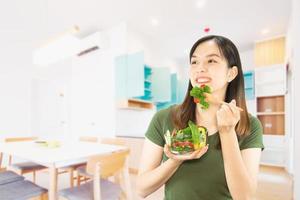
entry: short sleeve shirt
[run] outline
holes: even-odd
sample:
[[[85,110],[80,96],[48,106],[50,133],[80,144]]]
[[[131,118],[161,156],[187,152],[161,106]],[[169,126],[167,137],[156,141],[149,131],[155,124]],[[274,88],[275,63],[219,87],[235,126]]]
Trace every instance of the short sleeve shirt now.
[[[209,150],[200,158],[183,162],[177,170],[165,184],[165,200],[181,200],[185,199],[192,200],[227,200],[232,199],[226,180],[222,152],[220,148],[220,142],[219,133],[208,136]],[[145,136],[151,141],[159,146],[163,147],[165,143],[164,136],[167,130],[171,131],[174,129],[171,118],[171,110],[173,106],[159,111],[153,116]],[[249,148],[264,148],[262,135],[263,131],[261,123],[256,117],[250,116],[250,120],[251,130],[249,134],[243,138],[239,139],[239,143],[240,151]],[[163,162],[168,159],[164,154],[163,156]]]

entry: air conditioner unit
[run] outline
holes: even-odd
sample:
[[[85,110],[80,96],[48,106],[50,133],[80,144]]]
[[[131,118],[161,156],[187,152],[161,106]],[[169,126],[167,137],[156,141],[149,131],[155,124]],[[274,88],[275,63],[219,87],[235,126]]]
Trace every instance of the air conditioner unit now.
[[[33,64],[43,66],[52,64],[69,57],[77,54],[81,44],[80,40],[75,34],[79,32],[79,28],[75,25],[73,28],[68,31],[65,32],[56,37],[51,39],[45,44],[33,51]]]
[[[78,56],[82,56],[87,54],[96,50],[103,49],[105,49],[107,45],[106,42],[107,41],[105,36],[103,32],[96,32],[92,34],[85,37],[81,39],[80,43],[80,47],[78,52],[77,55]]]
[[[57,37],[48,41],[46,44],[37,49],[33,53],[33,64],[41,66],[46,66],[60,61],[73,56],[82,56],[99,49],[104,49],[107,44],[107,39],[102,32],[96,32],[85,37],[81,38],[78,36],[79,28],[76,26],[70,30],[63,33]]]

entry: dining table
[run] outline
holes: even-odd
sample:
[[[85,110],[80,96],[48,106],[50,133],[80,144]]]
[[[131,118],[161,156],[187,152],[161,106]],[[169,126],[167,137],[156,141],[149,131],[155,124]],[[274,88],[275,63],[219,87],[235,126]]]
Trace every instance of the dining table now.
[[[58,172],[58,169],[80,164],[87,162],[89,157],[97,155],[104,155],[113,153],[119,151],[125,150],[128,148],[125,146],[113,145],[97,143],[86,142],[80,141],[67,141],[53,142],[44,143],[40,141],[28,141],[24,142],[12,142],[8,143],[4,142],[0,142],[0,152],[4,155],[10,155],[18,157],[44,166],[48,168],[49,172],[49,186],[48,190],[49,200],[58,200],[58,188],[57,190],[58,180],[57,176]],[[125,189],[131,190],[129,187]]]

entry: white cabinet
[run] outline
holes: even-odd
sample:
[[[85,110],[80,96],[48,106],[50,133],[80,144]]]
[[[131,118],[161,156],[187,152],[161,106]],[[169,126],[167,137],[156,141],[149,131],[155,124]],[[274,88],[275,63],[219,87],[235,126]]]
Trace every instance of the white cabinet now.
[[[256,89],[255,87],[256,95],[257,97],[264,96],[284,95],[286,92],[286,78],[287,76],[286,67],[282,64],[278,65],[274,65],[269,67],[263,67],[255,69],[255,81]]]
[[[285,153],[285,148],[287,144],[286,141],[285,136],[265,135],[264,134],[263,138],[265,149],[262,153],[261,160],[261,164],[267,165],[278,166],[284,167],[286,162]]]
[[[285,95],[287,91],[287,75],[286,68],[283,63],[279,65],[274,65],[266,67],[255,69],[255,85],[257,108],[256,112],[258,117],[262,124],[264,133],[263,139],[264,139],[265,150],[262,153],[261,164],[276,166],[280,166],[285,167],[287,162],[286,155],[286,145],[289,145],[286,141],[287,136],[285,123],[286,119],[285,99]]]

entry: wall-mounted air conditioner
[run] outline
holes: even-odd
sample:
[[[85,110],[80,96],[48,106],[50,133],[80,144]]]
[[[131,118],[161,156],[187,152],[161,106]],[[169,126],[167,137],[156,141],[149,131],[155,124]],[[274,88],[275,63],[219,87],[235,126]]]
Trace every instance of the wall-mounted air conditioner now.
[[[103,49],[107,46],[107,39],[104,34],[105,33],[100,32],[96,32],[85,37],[81,38],[78,36],[79,28],[76,26],[55,38],[50,40],[44,45],[34,50],[33,55],[33,64],[41,66],[46,66],[55,63],[73,56],[82,56],[87,54],[96,50]]]

